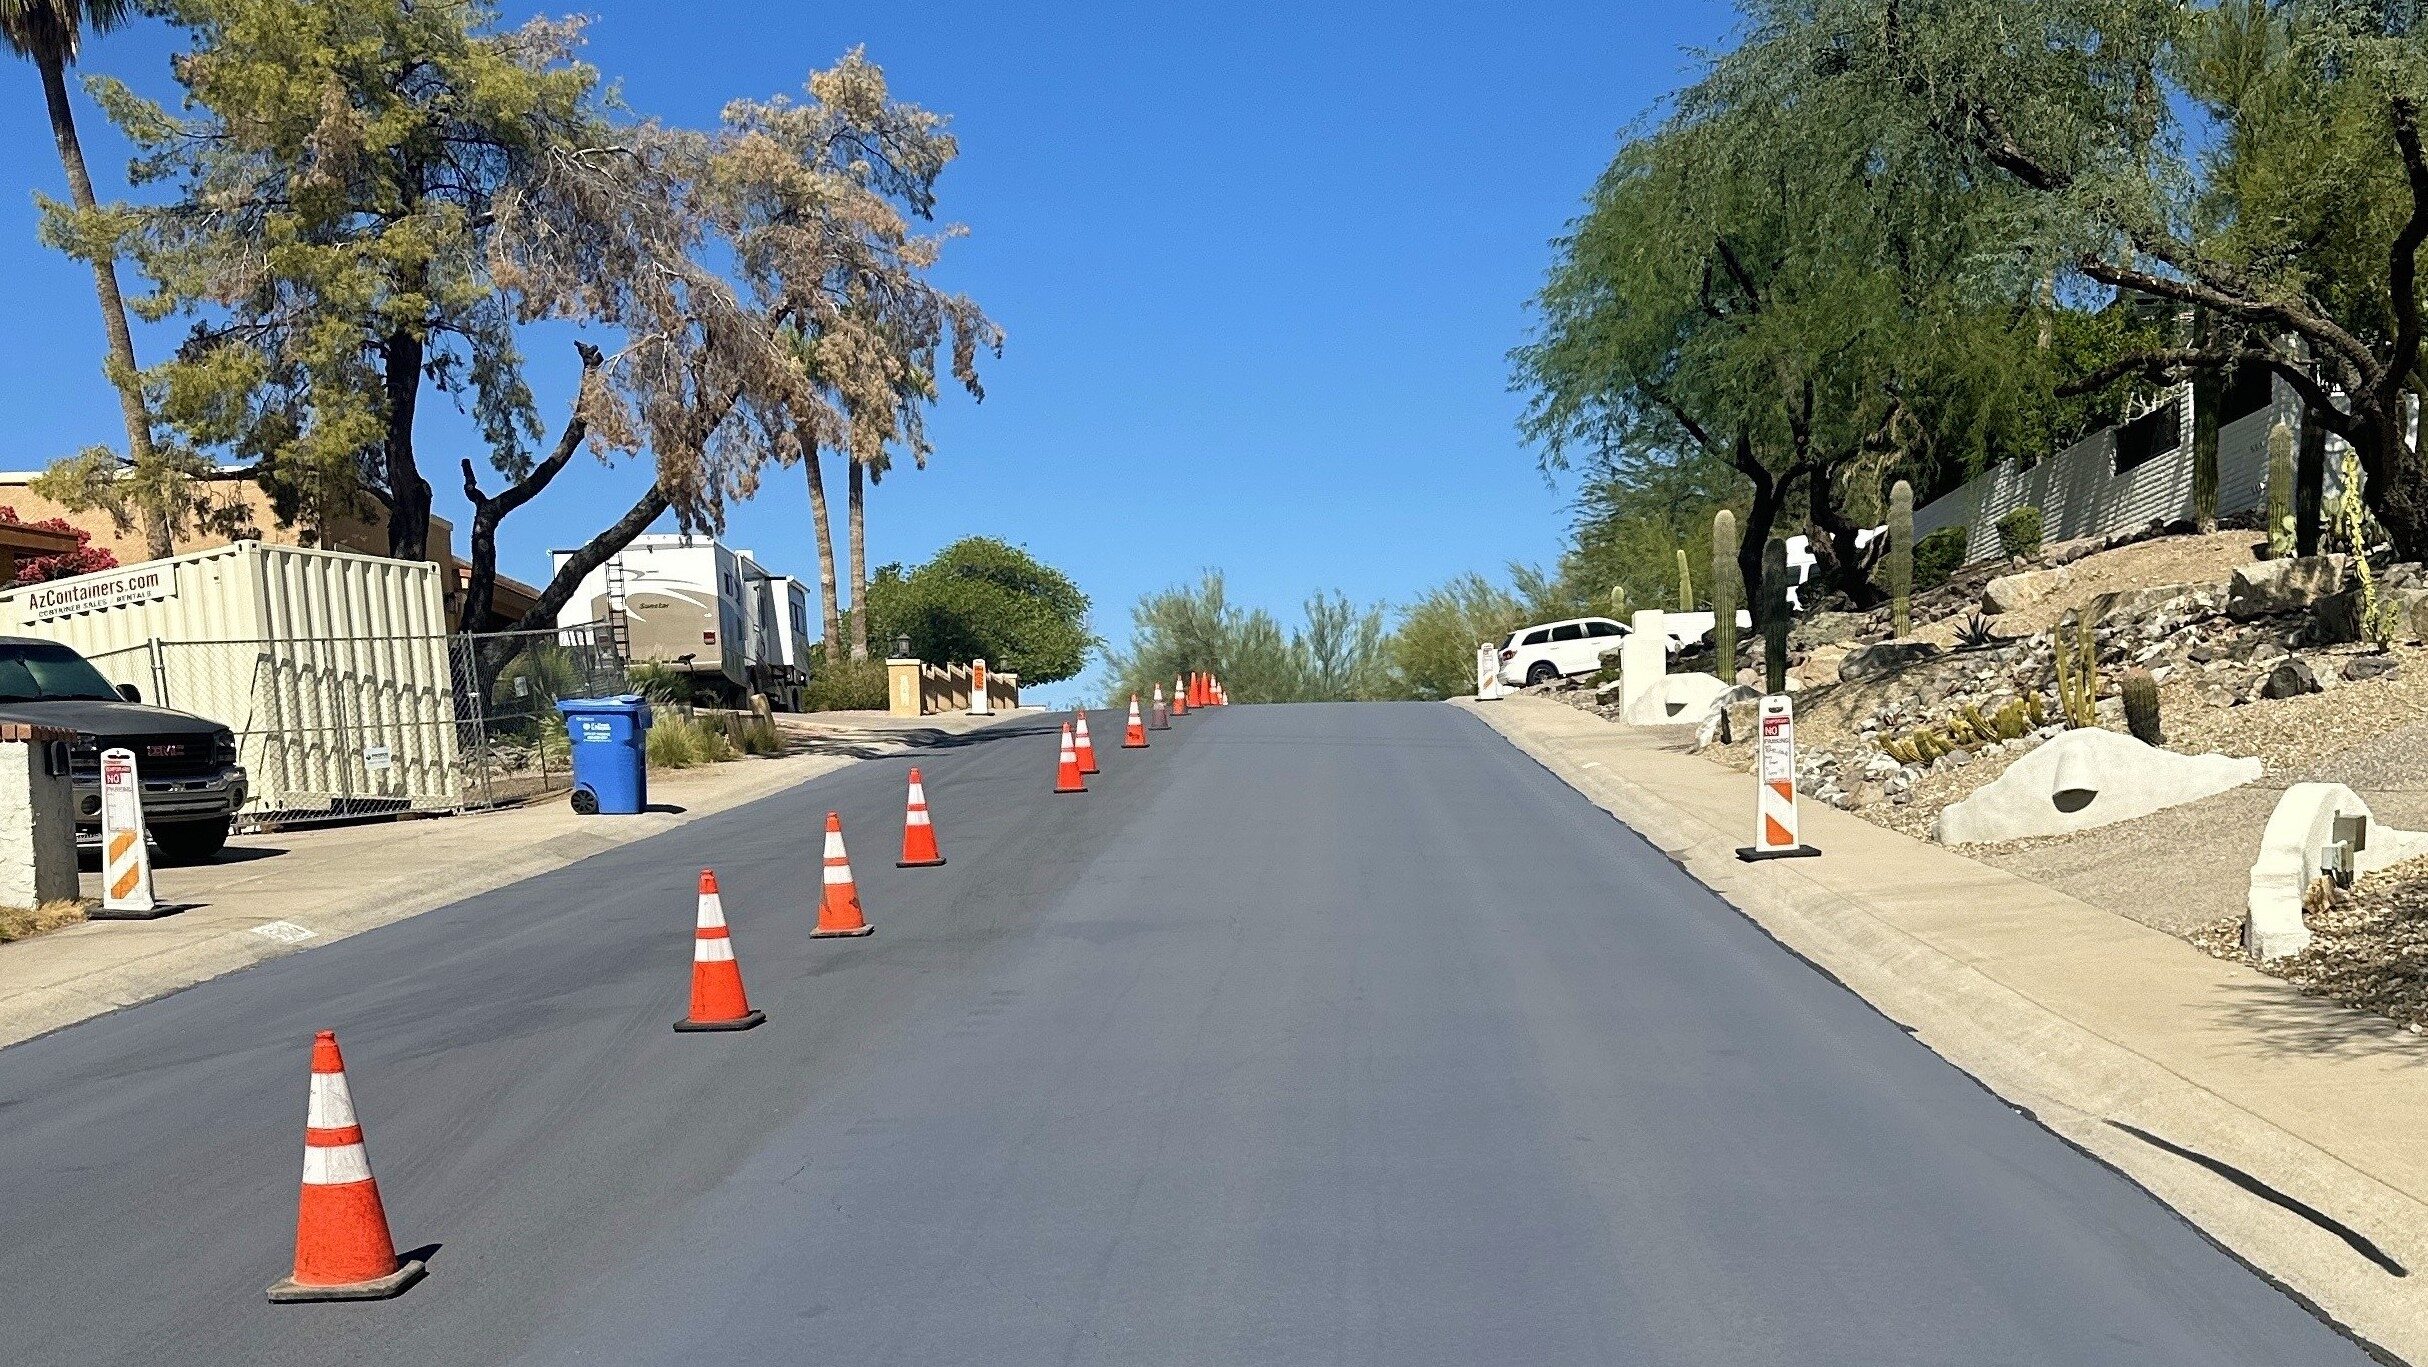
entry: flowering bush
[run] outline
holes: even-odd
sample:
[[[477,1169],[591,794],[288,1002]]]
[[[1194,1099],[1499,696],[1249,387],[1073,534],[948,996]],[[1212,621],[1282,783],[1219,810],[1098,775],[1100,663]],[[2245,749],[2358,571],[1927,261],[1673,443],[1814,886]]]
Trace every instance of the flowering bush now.
[[[28,585],[116,567],[120,564],[112,551],[90,545],[90,533],[60,518],[53,518],[22,524],[40,529],[73,533],[76,541],[75,549],[53,555],[23,557],[17,560],[15,577],[8,586]],[[18,523],[19,519],[13,507],[0,504],[0,522]]]

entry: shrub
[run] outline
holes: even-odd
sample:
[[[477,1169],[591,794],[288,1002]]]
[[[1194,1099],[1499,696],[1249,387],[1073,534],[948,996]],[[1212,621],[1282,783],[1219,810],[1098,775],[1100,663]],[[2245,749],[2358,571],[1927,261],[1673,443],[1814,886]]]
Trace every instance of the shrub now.
[[[663,713],[648,733],[647,758],[652,767],[672,769],[724,762],[735,758],[735,749],[727,738],[725,725],[721,722],[697,717],[689,718]]]
[[[865,661],[840,660],[816,665],[803,692],[802,705],[805,711],[863,710],[884,710],[888,704],[886,668],[883,662],[874,659]]]
[[[1935,588],[1946,583],[1963,563],[1969,534],[1969,527],[1958,525],[1940,529],[1922,537],[1914,544],[1912,578],[1917,589]]]
[[[2000,517],[1995,525],[2002,551],[2008,558],[2020,558],[2036,554],[2043,544],[2044,526],[2041,512],[2036,506],[2026,505],[2014,509]]]

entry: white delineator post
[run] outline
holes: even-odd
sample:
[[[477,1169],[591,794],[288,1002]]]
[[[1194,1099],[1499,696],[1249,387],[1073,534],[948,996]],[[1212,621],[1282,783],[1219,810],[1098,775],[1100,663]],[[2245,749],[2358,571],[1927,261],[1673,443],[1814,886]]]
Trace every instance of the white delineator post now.
[[[1820,850],[1800,843],[1798,831],[1793,711],[1790,697],[1783,695],[1764,695],[1759,704],[1757,728],[1757,782],[1756,844],[1738,849],[1738,856],[1745,861],[1816,856]]]
[[[136,758],[129,749],[113,748],[101,754],[103,851],[104,855],[102,915],[143,916],[158,911],[147,847]]]
[[[977,716],[989,716],[994,714],[988,689],[986,660],[976,659],[971,664],[971,701],[966,715]]]

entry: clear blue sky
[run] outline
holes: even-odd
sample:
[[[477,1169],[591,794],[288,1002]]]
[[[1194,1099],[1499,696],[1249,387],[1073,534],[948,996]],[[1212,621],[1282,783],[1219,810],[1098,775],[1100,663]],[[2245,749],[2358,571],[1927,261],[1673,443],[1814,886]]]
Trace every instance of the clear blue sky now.
[[[1221,566],[1237,598],[1295,622],[1299,600],[1317,588],[1396,603],[1453,574],[1556,555],[1566,493],[1546,487],[1516,433],[1506,362],[1557,235],[1628,125],[1677,84],[1733,21],[1723,2],[1194,7],[929,3],[914,6],[592,0],[591,56],[641,112],[707,125],[727,98],[796,90],[806,72],[863,43],[903,97],[952,114],[964,154],[945,180],[940,215],[971,229],[946,255],[945,281],[974,295],[1008,331],[1007,354],[987,368],[985,403],[948,399],[931,424],[937,452],[927,471],[902,470],[871,498],[871,563],[918,560],[965,533],[1000,535],[1066,570],[1095,598],[1097,631],[1119,644],[1139,594]],[[86,270],[36,244],[31,191],[64,194],[31,67],[10,63],[0,85],[0,468],[34,468],[90,442],[124,443],[99,365],[100,333]],[[642,472],[583,464],[505,525],[503,570],[543,580],[548,547],[578,543],[639,492]],[[800,476],[777,471],[755,503],[732,510],[728,537],[783,571],[815,572]],[[165,96],[169,34],[148,24],[95,42],[85,62]],[[420,447],[443,514],[466,521],[451,470],[476,444],[453,413],[428,404]],[[125,147],[83,101],[85,140],[105,196],[120,179]],[[540,350],[533,377],[554,423],[571,361]],[[173,345],[175,328],[138,336],[147,363]]]

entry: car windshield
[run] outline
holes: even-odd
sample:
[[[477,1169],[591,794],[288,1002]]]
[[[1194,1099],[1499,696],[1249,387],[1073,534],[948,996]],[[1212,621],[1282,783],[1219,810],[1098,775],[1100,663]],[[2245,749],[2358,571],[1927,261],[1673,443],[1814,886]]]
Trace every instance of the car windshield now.
[[[0,704],[47,700],[115,700],[119,697],[110,683],[86,660],[65,645],[45,642],[0,643]]]

